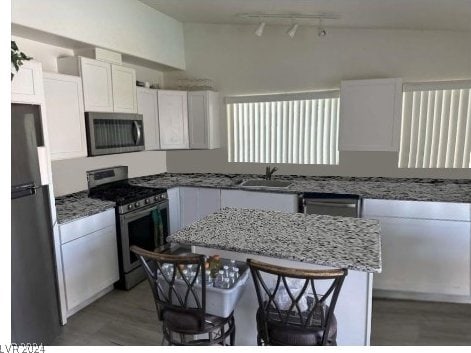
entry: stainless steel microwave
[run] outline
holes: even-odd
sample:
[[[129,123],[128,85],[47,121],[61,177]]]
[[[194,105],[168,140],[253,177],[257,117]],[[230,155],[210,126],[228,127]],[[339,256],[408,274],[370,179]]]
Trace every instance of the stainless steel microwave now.
[[[88,152],[88,156],[93,156],[140,151],[145,149],[144,143],[143,116],[138,114],[110,113],[89,112],[85,113],[86,123]]]

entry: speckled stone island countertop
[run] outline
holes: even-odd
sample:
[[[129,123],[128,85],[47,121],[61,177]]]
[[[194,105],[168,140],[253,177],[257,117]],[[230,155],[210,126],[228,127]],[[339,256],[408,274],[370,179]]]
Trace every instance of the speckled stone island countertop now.
[[[353,270],[368,272],[381,272],[381,250],[380,227],[378,221],[345,217],[337,217],[321,215],[306,215],[297,213],[293,214],[280,212],[231,208],[225,208],[171,235],[168,239],[171,243],[176,243],[272,257],[326,266],[347,268]]]
[[[279,175],[272,176],[274,180],[284,180],[292,182],[291,186],[282,189],[248,188],[240,186],[241,181],[252,179],[261,179],[263,175],[235,174],[194,173],[163,173],[159,174],[129,179],[131,184],[143,186],[161,188],[167,188],[183,186],[249,190],[285,193],[319,192],[357,194],[365,198],[380,199],[471,203],[471,180],[442,179],[390,178],[346,177]],[[57,215],[59,223],[65,223],[86,216],[101,212],[114,206],[113,202],[99,200],[88,198],[86,190],[73,194],[57,197],[56,202]]]

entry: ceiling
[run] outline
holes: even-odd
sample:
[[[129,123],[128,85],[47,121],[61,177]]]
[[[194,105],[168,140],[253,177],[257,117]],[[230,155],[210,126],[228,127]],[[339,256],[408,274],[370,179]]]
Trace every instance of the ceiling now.
[[[334,13],[340,16],[340,19],[332,20],[325,20],[324,24],[328,27],[355,28],[372,28],[432,30],[471,31],[471,0],[138,0],[184,23],[239,24],[252,24],[258,22],[257,19],[246,19],[237,15],[244,13],[276,13],[289,14],[293,13],[312,14],[323,12]],[[266,24],[285,24],[287,20],[275,20],[269,19]],[[317,20],[304,20],[300,23],[306,25],[317,25]]]

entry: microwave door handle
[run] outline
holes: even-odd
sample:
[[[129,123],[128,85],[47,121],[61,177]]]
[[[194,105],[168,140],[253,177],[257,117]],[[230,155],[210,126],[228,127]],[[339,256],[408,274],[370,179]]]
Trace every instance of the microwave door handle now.
[[[134,127],[136,131],[136,138],[135,145],[138,145],[141,141],[141,130],[139,125],[137,121],[133,121]]]

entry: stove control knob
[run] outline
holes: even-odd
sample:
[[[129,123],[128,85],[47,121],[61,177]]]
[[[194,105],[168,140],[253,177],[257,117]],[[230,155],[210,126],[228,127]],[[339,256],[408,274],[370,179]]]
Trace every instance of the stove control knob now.
[[[129,210],[133,208],[133,205],[131,204],[130,203],[127,207]]]
[[[160,196],[158,195],[156,196],[155,197],[155,201],[158,201],[160,198]]]
[[[145,199],[145,204],[149,204],[150,203],[150,199]]]
[[[135,207],[139,207],[140,205],[139,201],[138,203],[137,201],[134,205]]]
[[[166,199],[167,197],[167,195],[166,194],[162,194],[161,197],[162,199]]]

